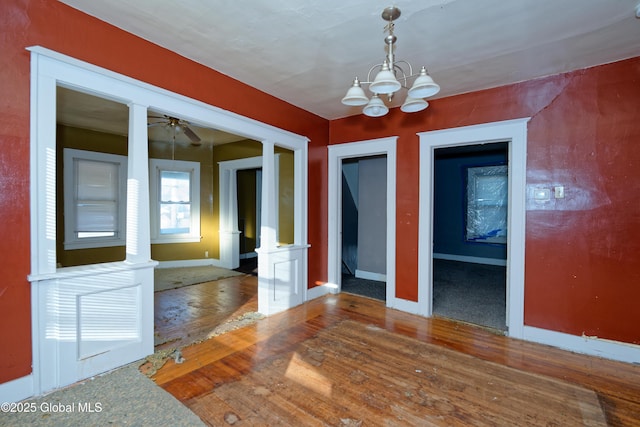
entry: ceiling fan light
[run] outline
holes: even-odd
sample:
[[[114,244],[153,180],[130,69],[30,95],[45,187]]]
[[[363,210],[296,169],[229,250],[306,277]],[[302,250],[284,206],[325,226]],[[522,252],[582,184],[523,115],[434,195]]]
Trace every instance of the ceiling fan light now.
[[[413,98],[408,95],[406,99],[401,107],[401,111],[408,113],[421,111],[427,108],[429,104],[427,101],[421,98]]]
[[[401,88],[401,85],[396,78],[394,74],[390,69],[387,60],[383,64],[381,69],[376,76],[374,80],[370,85],[370,89],[373,93],[380,94],[388,94],[393,93],[397,91]]]
[[[367,104],[369,100],[361,86],[359,81],[357,77],[354,80],[353,84],[348,90],[345,96],[341,101],[344,105],[351,106],[361,106]]]
[[[408,96],[415,98],[424,98],[432,96],[436,94],[440,91],[440,86],[433,81],[432,77],[427,74],[425,67],[422,67],[419,75],[416,79],[411,87],[408,92]]]
[[[374,95],[366,106],[364,107],[363,112],[366,116],[373,117],[378,117],[383,116],[387,114],[389,110],[382,100],[381,100],[376,93]]]

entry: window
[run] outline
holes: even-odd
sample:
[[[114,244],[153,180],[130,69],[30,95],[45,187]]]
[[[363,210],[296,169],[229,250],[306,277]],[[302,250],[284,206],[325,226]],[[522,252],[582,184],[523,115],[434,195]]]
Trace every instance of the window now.
[[[64,169],[63,183],[64,187],[64,215],[65,233],[64,246],[67,250],[125,245],[126,183],[127,160],[126,156],[72,149],[64,149],[63,155]]]
[[[151,239],[152,243],[200,242],[200,164],[196,162],[171,160],[150,159]]]
[[[506,244],[507,230],[508,188],[508,174],[506,164],[496,166],[474,167],[467,168],[467,197],[466,240],[476,242]]]

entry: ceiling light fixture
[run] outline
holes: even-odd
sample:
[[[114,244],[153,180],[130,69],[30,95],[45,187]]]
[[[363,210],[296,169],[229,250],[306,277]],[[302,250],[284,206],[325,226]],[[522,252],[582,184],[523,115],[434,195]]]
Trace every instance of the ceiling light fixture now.
[[[374,65],[368,72],[367,81],[361,82],[357,76],[341,102],[348,106],[365,106],[362,113],[371,117],[380,117],[388,113],[389,109],[380,97],[385,95],[389,102],[393,99],[394,93],[403,88],[408,90],[407,97],[401,107],[402,112],[415,112],[423,110],[429,105],[425,99],[438,93],[440,88],[428,74],[426,68],[422,67],[419,73],[414,74],[410,62],[395,60],[394,48],[397,38],[394,34],[394,21],[400,16],[401,12],[397,7],[393,6],[384,9],[382,13],[382,19],[388,22],[384,29],[387,34],[385,40],[387,55],[383,63]],[[362,88],[362,84],[368,84],[373,96],[369,99]],[[371,74],[378,69],[375,79],[371,80]],[[410,80],[416,78],[409,89],[408,85]]]

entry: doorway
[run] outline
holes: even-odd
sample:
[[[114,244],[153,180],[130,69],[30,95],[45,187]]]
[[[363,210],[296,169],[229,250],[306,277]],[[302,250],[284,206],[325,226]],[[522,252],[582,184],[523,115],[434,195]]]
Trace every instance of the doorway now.
[[[240,245],[239,249],[240,264],[235,270],[249,274],[253,274],[257,275],[257,254],[255,250],[260,247],[260,241],[261,191],[262,170],[259,168],[237,170],[238,194],[238,229],[240,233]]]
[[[501,142],[507,142],[508,176],[507,180],[508,192],[506,251],[507,264],[506,269],[506,332],[511,337],[522,338],[524,326],[524,278],[526,170],[527,123],[530,118],[524,118],[429,132],[419,133],[420,141],[420,183],[418,257],[419,261],[418,283],[418,313],[428,316],[433,315],[433,305],[434,291],[433,287],[434,225],[434,173],[437,149]]]
[[[395,297],[395,228],[396,212],[395,208],[396,192],[396,137],[389,137],[380,139],[333,145],[328,147],[329,176],[328,205],[329,220],[328,235],[328,277],[332,292],[337,293],[343,290],[343,244],[348,243],[350,238],[355,243],[354,236],[348,236],[346,243],[344,239],[345,231],[354,231],[348,228],[354,224],[343,224],[344,218],[343,192],[347,187],[343,187],[344,165],[353,168],[353,163],[366,159],[371,161],[366,164],[365,168],[371,167],[378,168],[383,164],[386,171],[384,178],[384,185],[386,189],[383,202],[384,218],[378,228],[384,228],[386,245],[376,248],[381,251],[376,255],[379,260],[376,267],[366,264],[354,264],[352,258],[350,267],[354,277],[358,267],[364,266],[360,275],[365,275],[364,279],[385,279],[384,297],[387,307],[394,307],[398,302]],[[379,274],[367,275],[368,269],[379,270],[384,263],[384,277]],[[355,244],[352,250],[357,252],[359,245]],[[373,221],[381,221],[381,215]],[[367,197],[368,202],[374,199]],[[346,259],[350,258],[347,252]]]
[[[504,332],[506,328],[506,290],[508,186],[508,144],[504,142],[436,148],[434,152],[433,231],[433,314],[487,327]]]
[[[386,231],[386,183],[387,179],[386,162],[386,155],[344,159],[342,163],[342,258],[341,291],[385,301],[386,297],[386,248],[387,244]]]

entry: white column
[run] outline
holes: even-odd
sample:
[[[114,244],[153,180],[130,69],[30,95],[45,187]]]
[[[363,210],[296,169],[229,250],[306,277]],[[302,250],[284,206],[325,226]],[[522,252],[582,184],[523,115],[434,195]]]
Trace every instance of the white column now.
[[[143,263],[151,260],[150,235],[149,178],[148,140],[147,127],[147,107],[136,103],[130,103],[129,108],[128,166],[127,189],[126,240],[126,262],[133,263]]]
[[[258,251],[258,312],[269,315],[291,308],[303,302],[305,293],[303,287],[306,283],[306,245],[285,245],[278,247],[277,235],[278,215],[277,207],[279,202],[277,189],[278,177],[278,166],[274,152],[275,146],[273,142],[263,141],[262,186],[261,245]],[[295,222],[294,228],[298,227],[299,223]]]
[[[269,141],[263,141],[263,147],[262,180],[262,209],[260,239],[260,249],[268,251],[277,247],[277,238],[276,234],[277,226],[277,203],[278,205],[276,184],[277,180],[275,163],[274,148],[274,143]]]
[[[269,141],[263,141],[262,170],[262,205],[260,235],[260,247],[256,249],[258,256],[258,312],[268,315],[272,313],[274,304],[275,286],[273,259],[273,251],[277,245],[276,236],[276,223],[277,219],[276,208],[277,203],[276,194],[275,157],[274,159],[274,143]]]
[[[229,197],[227,219],[227,231],[238,232],[238,216],[237,207],[238,203],[237,198],[237,172],[238,171],[234,170],[229,171],[228,193]]]
[[[240,233],[238,229],[238,214],[237,207],[238,203],[237,188],[237,172],[234,168],[225,172],[228,174],[228,191],[226,192],[227,200],[226,224],[224,224],[225,239],[229,239],[228,244],[225,246],[230,250],[224,256],[225,267],[232,269],[239,267],[240,263],[239,259],[240,245]]]

